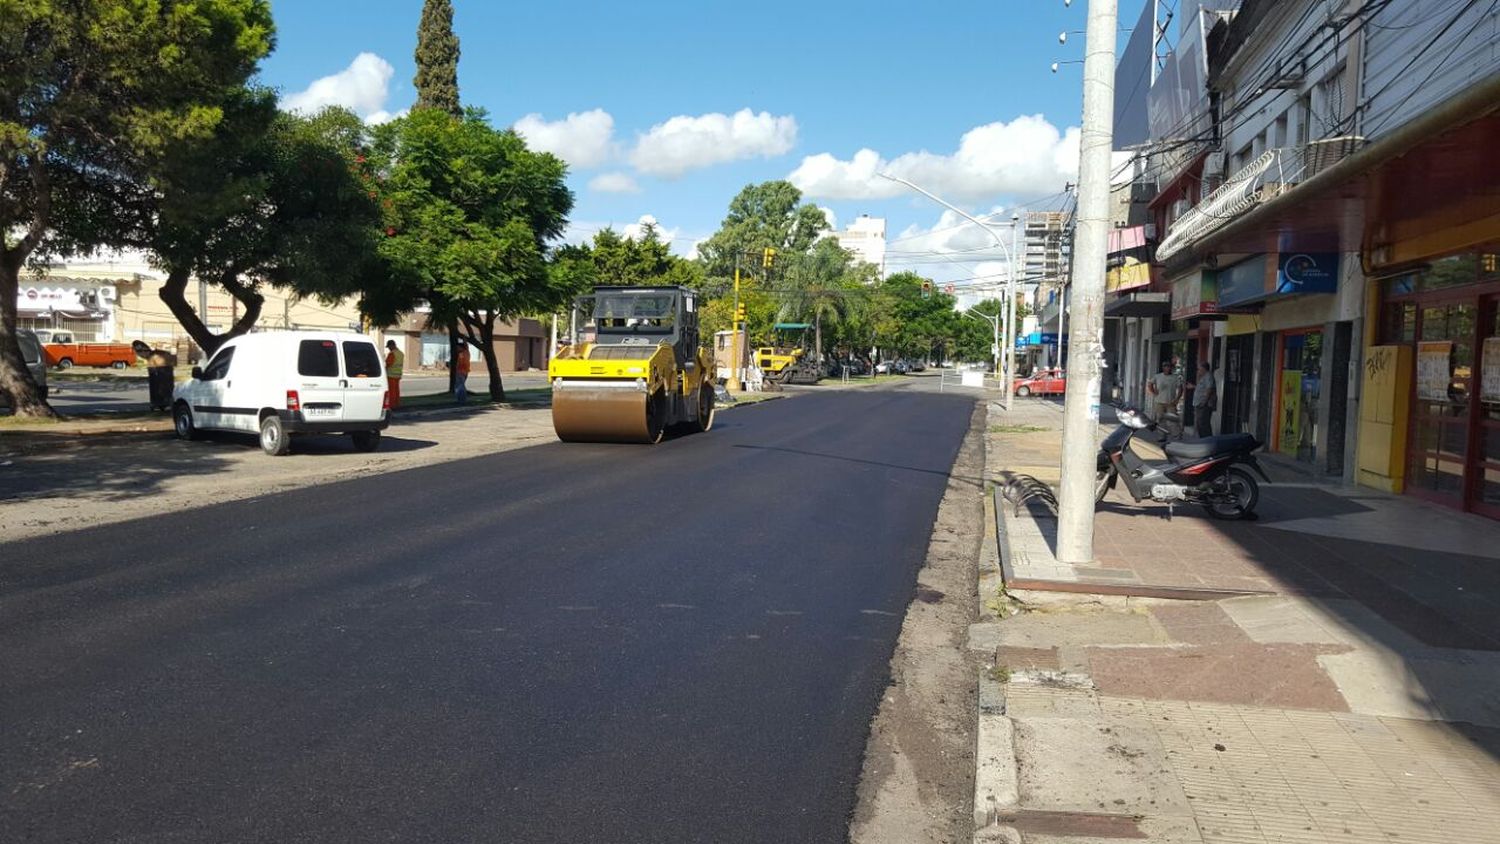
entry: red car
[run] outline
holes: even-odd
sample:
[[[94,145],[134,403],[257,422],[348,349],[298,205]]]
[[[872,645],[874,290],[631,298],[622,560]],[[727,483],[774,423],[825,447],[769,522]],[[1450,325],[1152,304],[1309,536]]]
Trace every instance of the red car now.
[[[1028,377],[1018,378],[1013,381],[1013,393],[1018,396],[1039,395],[1062,395],[1065,391],[1065,372],[1061,369],[1038,369]]]

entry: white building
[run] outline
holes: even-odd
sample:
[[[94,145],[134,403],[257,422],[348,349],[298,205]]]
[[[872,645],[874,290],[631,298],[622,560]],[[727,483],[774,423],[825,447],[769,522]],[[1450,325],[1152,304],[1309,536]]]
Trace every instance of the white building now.
[[[862,214],[844,230],[835,234],[840,247],[854,254],[857,259],[872,264],[878,269],[879,277],[884,280],[886,273],[886,220],[882,218],[874,218]]]

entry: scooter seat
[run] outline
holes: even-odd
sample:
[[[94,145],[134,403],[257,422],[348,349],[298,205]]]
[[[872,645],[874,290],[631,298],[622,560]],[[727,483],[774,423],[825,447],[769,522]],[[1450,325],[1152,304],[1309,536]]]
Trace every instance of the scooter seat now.
[[[1198,459],[1205,458],[1214,454],[1237,451],[1251,451],[1259,444],[1252,434],[1244,433],[1229,434],[1214,436],[1191,442],[1171,442],[1164,445],[1164,452],[1170,457],[1181,459]]]

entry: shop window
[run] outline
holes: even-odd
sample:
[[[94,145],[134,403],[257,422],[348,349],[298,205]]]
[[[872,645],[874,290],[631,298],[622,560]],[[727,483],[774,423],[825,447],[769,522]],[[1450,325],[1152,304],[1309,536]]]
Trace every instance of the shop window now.
[[[1411,302],[1390,302],[1383,306],[1382,311],[1379,342],[1383,344],[1402,344],[1414,342],[1416,335],[1416,305]]]
[[[1479,279],[1480,256],[1471,253],[1436,259],[1421,275],[1421,290],[1434,290],[1474,283]]]

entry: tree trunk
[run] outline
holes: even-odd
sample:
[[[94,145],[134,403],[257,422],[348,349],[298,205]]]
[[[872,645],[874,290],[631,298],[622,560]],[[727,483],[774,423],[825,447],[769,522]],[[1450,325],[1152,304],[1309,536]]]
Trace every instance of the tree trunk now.
[[[0,262],[0,395],[7,396],[16,416],[30,418],[55,418],[59,415],[41,397],[39,385],[35,382],[26,366],[19,345],[17,323],[18,316],[17,301],[20,268],[22,260],[20,256],[7,254]]]
[[[205,358],[211,357],[228,339],[247,333],[258,321],[264,301],[262,296],[239,282],[236,272],[228,269],[220,280],[220,285],[245,306],[245,312],[238,317],[228,332],[216,336],[208,329],[203,318],[207,315],[199,315],[186,300],[186,291],[190,273],[187,269],[175,269],[170,272],[159,293],[160,298],[191,338],[203,351]]]
[[[494,401],[505,401],[504,389],[494,345],[494,331],[495,313],[488,311],[483,312],[463,312],[461,318],[469,337],[478,348],[483,356],[489,380],[489,394]]]

